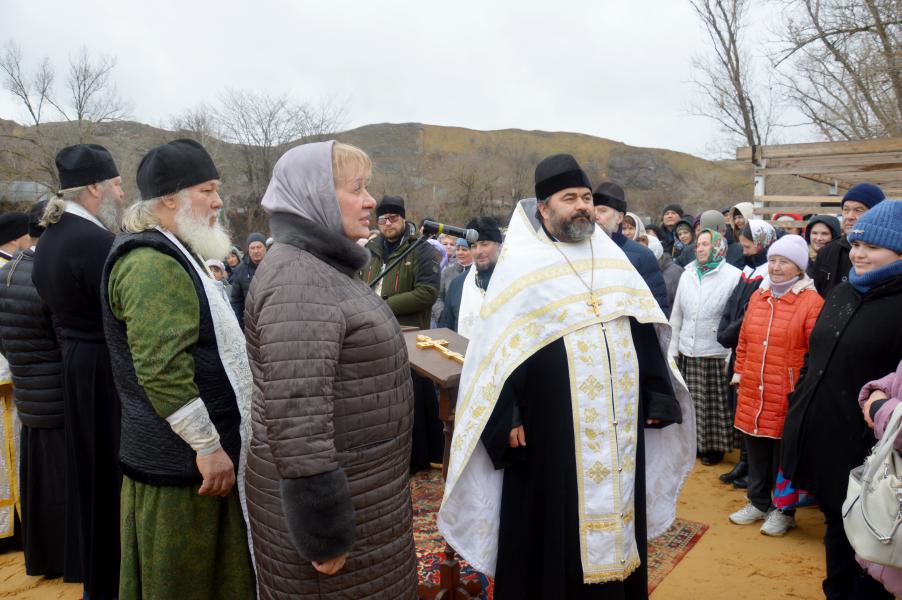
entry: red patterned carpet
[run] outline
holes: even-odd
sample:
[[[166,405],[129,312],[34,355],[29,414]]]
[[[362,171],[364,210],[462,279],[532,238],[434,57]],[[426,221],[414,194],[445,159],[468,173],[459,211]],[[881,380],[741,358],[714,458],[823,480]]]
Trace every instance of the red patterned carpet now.
[[[444,543],[436,528],[435,515],[441,503],[442,493],[441,473],[435,469],[418,473],[411,478],[411,489],[413,501],[413,518],[414,536],[417,548],[419,579],[425,583],[438,583],[439,563],[443,560]],[[663,535],[650,542],[648,559],[649,565],[649,593],[656,587],[696,543],[708,528],[705,524],[677,519],[673,526]],[[488,600],[492,598],[492,580],[475,570],[461,560],[462,579],[466,581],[479,581],[484,591],[481,598]]]

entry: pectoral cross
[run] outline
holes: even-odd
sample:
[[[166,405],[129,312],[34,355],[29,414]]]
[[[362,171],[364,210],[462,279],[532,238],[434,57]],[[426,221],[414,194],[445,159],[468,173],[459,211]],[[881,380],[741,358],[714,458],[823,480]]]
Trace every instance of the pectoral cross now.
[[[464,362],[464,356],[447,348],[449,341],[441,339],[434,340],[428,336],[422,335],[416,335],[417,349],[433,349],[438,351],[446,357],[455,361],[461,364]]]
[[[596,296],[595,297],[594,292],[590,292],[589,300],[585,303],[591,307],[596,317],[600,316],[600,310],[599,312],[600,303]]]

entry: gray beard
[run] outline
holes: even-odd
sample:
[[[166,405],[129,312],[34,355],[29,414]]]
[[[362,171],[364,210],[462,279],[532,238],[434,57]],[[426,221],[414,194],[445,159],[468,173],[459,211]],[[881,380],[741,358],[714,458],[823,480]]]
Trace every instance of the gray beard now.
[[[590,238],[594,232],[595,224],[590,218],[585,221],[576,222],[572,220],[567,220],[562,222],[552,219],[550,224],[555,228],[551,232],[559,241],[567,243],[575,243],[584,241]]]
[[[178,229],[177,237],[179,238],[195,252],[203,258],[225,259],[231,248],[231,240],[227,232],[218,221],[211,227],[205,219],[197,219],[190,214],[190,202],[184,202],[175,216],[175,223]]]
[[[118,233],[121,229],[121,211],[117,202],[113,197],[104,194],[101,201],[98,211],[95,216],[107,229],[114,233]]]

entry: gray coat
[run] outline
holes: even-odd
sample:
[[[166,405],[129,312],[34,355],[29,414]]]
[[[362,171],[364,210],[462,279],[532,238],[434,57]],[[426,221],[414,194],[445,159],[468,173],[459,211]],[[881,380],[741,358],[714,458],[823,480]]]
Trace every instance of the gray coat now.
[[[249,358],[254,380],[251,447],[248,461],[247,492],[261,599],[313,599],[416,599],[417,582],[410,493],[408,485],[412,419],[412,389],[406,348],[397,321],[384,301],[354,275],[367,262],[368,252],[332,230],[297,215],[275,212],[270,223],[275,243],[256,274],[247,300],[246,331]],[[309,561],[330,559],[348,551],[346,566],[334,577],[317,573]]]

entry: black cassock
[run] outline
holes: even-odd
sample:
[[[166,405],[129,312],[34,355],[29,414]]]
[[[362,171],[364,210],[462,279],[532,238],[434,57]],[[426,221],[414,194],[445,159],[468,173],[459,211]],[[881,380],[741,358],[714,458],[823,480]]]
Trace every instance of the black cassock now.
[[[558,600],[630,600],[647,598],[647,546],[646,535],[644,421],[652,418],[661,420],[659,427],[681,422],[680,408],[671,384],[668,364],[660,348],[653,325],[640,324],[631,318],[631,329],[639,366],[639,395],[635,496],[635,529],[641,565],[626,580],[596,584],[584,584],[580,548],[577,476],[568,362],[564,340],[559,339],[535,353],[515,370],[507,380],[481,438],[496,468],[504,468],[495,587],[495,600],[553,599]],[[511,450],[508,445],[515,404],[519,408],[526,436],[526,446]]]
[[[66,445],[68,453],[66,502],[67,520],[73,519],[81,524],[82,558],[85,591],[91,600],[105,600],[118,597],[119,561],[119,501],[121,474],[118,457],[120,424],[120,408],[102,325],[100,297],[101,276],[106,257],[114,239],[113,234],[77,215],[65,213],[58,223],[49,226],[38,242],[32,279],[39,294],[50,310],[58,334],[62,354]]]

